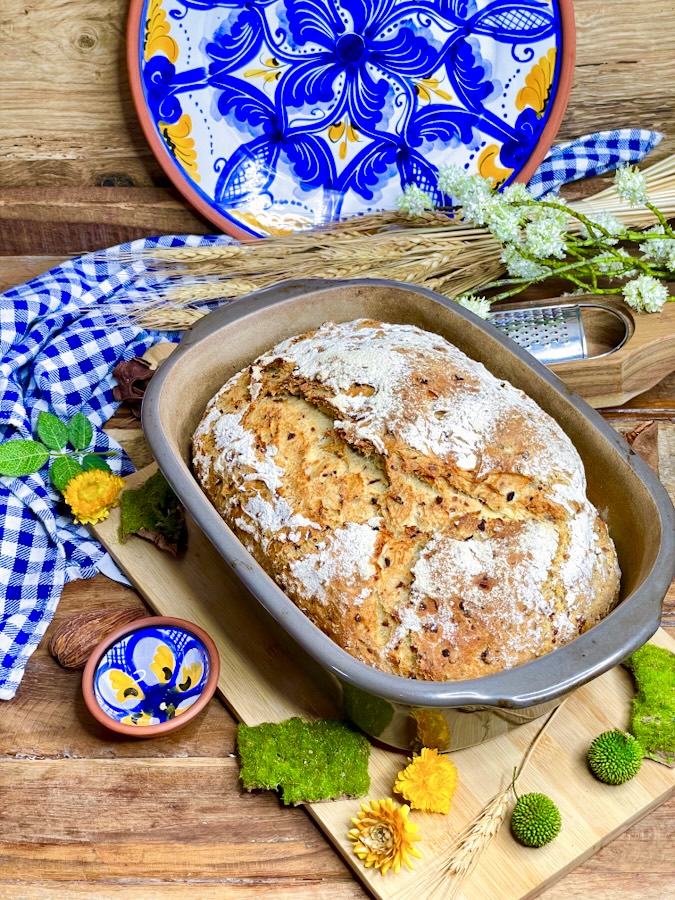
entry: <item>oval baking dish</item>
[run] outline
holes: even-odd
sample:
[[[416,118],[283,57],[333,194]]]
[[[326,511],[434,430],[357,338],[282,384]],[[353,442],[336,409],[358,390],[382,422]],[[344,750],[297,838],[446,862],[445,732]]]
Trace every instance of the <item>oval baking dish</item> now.
[[[662,602],[675,571],[674,513],[668,494],[648,467],[598,414],[527,353],[495,329],[456,304],[425,289],[394,282],[366,279],[340,282],[316,281],[288,282],[238,300],[206,316],[187,335],[152,380],[143,405],[143,428],[157,462],[191,515],[236,574],[288,636],[340,684],[347,714],[369,734],[385,743],[405,749],[431,734],[441,749],[457,749],[485,740],[548,711],[566,694],[619,663],[658,629]],[[528,664],[476,679],[452,682],[415,681],[379,671],[354,658],[323,634],[296,606],[252,558],[218,514],[190,472],[190,439],[208,401],[228,378],[283,339],[310,330],[327,321],[347,321],[362,317],[415,325],[441,335],[499,376],[525,391],[561,425],[576,446],[586,467],[589,498],[606,519],[616,547],[622,572],[621,600],[613,612],[591,630],[568,644]]]

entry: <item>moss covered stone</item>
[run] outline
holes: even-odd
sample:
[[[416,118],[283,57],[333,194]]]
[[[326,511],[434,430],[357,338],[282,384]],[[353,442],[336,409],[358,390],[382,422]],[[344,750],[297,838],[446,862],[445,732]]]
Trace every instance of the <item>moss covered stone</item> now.
[[[240,778],[245,789],[280,789],[284,804],[297,804],[347,796],[358,797],[366,794],[370,786],[368,767],[370,745],[366,738],[352,730],[347,724],[339,721],[321,720],[307,723],[299,718],[292,718],[278,724],[266,723],[252,727],[241,724],[238,729],[237,742],[240,759]]]
[[[675,765],[675,655],[667,649],[650,644],[646,644],[630,656],[623,664],[632,672],[637,689],[633,704],[630,730],[643,748],[645,756],[670,765]]]
[[[187,539],[187,532],[183,508],[161,471],[157,470],[141,487],[124,491],[121,498],[120,539],[123,543],[130,534],[137,534],[156,543],[160,548],[175,553],[184,547]]]

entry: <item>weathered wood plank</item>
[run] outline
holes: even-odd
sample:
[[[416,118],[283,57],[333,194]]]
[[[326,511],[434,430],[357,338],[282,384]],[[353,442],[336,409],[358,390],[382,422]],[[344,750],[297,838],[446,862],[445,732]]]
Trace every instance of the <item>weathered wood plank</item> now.
[[[4,0],[0,14],[0,33],[5,39],[1,68],[13,77],[0,77],[0,106],[4,111],[0,185],[54,185],[91,186],[112,178],[141,186],[166,182],[144,141],[130,98],[124,61],[124,37],[127,0],[103,0],[95,4],[74,0],[45,3],[38,0]],[[578,35],[577,65],[571,103],[559,135],[563,140],[592,130],[628,125],[658,128],[675,137],[675,116],[668,79],[663,76],[670,66],[668,42],[662,38],[675,27],[675,8],[661,0],[645,0],[640,5],[639,28],[632,0],[613,0],[611,17],[597,0],[577,0],[575,7]],[[672,152],[667,142],[656,155]]]
[[[47,3],[34,0],[5,0],[0,9],[0,36],[4,38],[0,72],[0,106],[3,110],[3,136],[0,147],[0,254],[71,254],[154,233],[206,233],[213,228],[190,209],[177,192],[165,188],[168,182],[145,143],[130,97],[124,60],[125,0],[102,0],[94,5],[83,0],[60,0]],[[578,51],[574,90],[559,136],[562,140],[597,129],[630,125],[661,129],[669,136],[652,155],[653,161],[675,150],[675,109],[669,80],[663,76],[670,66],[668,43],[662,39],[675,28],[675,7],[660,0],[646,0],[641,4],[638,29],[631,0],[614,0],[611,17],[597,0],[577,0]],[[588,185],[580,185],[572,194],[588,192]]]
[[[167,188],[91,187],[74,190],[63,187],[18,187],[0,189],[0,253],[10,255],[28,254],[75,255],[143,237],[160,234],[211,233],[214,228],[198,215],[181,199],[177,191]]]
[[[0,34],[3,38],[3,53],[0,65],[0,106],[3,110],[3,139],[0,145],[0,184],[7,186],[62,185],[80,186],[100,184],[114,175],[128,184],[148,185],[165,180],[145,141],[133,110],[124,61],[127,0],[102,0],[94,4],[81,0],[59,0],[47,3],[42,0],[4,0],[0,9]]]
[[[314,878],[343,877],[344,865],[299,808],[280,811],[278,799],[270,793],[251,794],[240,791],[236,758],[69,760],[51,761],[0,761],[0,785],[4,809],[12,809],[12,816],[4,818],[0,858],[0,871],[11,857],[18,881],[44,880],[105,882],[114,879],[174,882],[190,880],[197,872],[203,881],[265,876],[300,879],[311,871]],[[77,789],[64,790],[66,783]]]
[[[327,887],[325,879],[308,876],[301,879],[275,878],[244,878],[234,877],[209,883],[197,877],[171,884],[159,883],[155,880],[131,882],[129,877],[121,878],[118,884],[97,882],[94,895],[91,883],[69,881],[66,885],[44,880],[36,881],[29,884],[0,881],[0,900],[118,900],[177,900],[221,900],[232,897],[238,900],[257,900],[261,897],[271,900],[313,900],[324,895],[323,891],[330,891],[331,900],[353,900],[367,897],[366,892],[345,872],[344,879],[333,878]],[[645,900],[652,900],[651,894]]]
[[[22,255],[16,256],[0,255],[0,289],[0,293],[35,277],[64,262],[63,256],[55,255],[50,256],[46,255]]]

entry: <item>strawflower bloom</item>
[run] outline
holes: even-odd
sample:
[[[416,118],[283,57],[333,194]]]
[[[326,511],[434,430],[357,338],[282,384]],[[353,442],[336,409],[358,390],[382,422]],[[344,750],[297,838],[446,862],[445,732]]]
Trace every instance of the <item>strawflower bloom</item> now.
[[[615,185],[617,192],[621,198],[634,207],[640,206],[646,204],[648,200],[647,184],[644,175],[634,166],[626,164],[617,169],[615,175]]]
[[[484,297],[480,297],[470,294],[471,295],[462,296],[455,298],[458,303],[481,318],[487,319],[490,311],[490,302]]]
[[[422,748],[420,754],[412,759],[407,767],[398,773],[393,790],[410,803],[411,808],[427,811],[447,814],[450,808],[450,804],[457,786],[457,768],[448,757],[441,755],[437,749]]]
[[[419,709],[413,715],[416,725],[416,738],[420,746],[441,749],[447,749],[450,744],[450,730],[446,720],[440,712],[429,709]]]
[[[110,509],[119,505],[119,496],[124,486],[124,479],[109,472],[97,469],[93,469],[76,474],[68,483],[63,492],[64,499],[70,507],[76,523],[83,524],[101,522],[109,516]]]
[[[414,842],[420,841],[419,826],[408,820],[409,808],[406,804],[397,808],[391,798],[381,800],[374,800],[368,804],[362,804],[360,812],[350,820],[354,827],[347,833],[353,844],[354,853],[364,862],[366,868],[375,867],[384,875],[391,869],[398,874],[403,863],[412,870],[411,857],[421,858],[421,854],[414,846]]]
[[[663,306],[668,299],[668,291],[664,284],[656,278],[646,275],[642,275],[627,283],[623,288],[623,295],[626,303],[636,311],[645,312],[660,312]]]
[[[431,197],[425,192],[415,185],[406,185],[403,195],[399,196],[396,201],[397,208],[402,212],[407,212],[410,217],[421,215],[425,210],[433,209],[433,203]]]

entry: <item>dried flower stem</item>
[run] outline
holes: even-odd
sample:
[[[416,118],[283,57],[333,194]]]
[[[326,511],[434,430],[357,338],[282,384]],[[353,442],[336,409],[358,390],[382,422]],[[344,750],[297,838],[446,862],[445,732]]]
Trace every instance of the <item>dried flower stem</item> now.
[[[483,809],[455,838],[451,846],[449,856],[441,870],[443,877],[448,875],[453,876],[453,882],[447,895],[448,899],[456,897],[466,878],[473,869],[482,853],[499,830],[505,818],[514,795],[517,782],[525,770],[546,730],[565,704],[565,699],[561,704],[549,715],[528,748],[519,765],[514,772],[511,783],[502,791],[494,796]]]
[[[386,278],[417,284],[454,298],[469,294],[496,280],[502,292],[490,298],[490,302],[518,293],[533,280],[516,276],[504,280],[506,268],[500,257],[502,246],[486,228],[473,226],[440,210],[425,210],[413,218],[400,211],[375,213],[330,223],[316,229],[235,244],[118,252],[120,264],[143,262],[144,270],[139,275],[139,290],[134,294],[134,284],[111,315],[116,320],[136,321],[150,328],[183,329],[194,323],[213,306],[292,278],[348,279],[361,276]],[[588,265],[590,242],[580,236],[577,226],[599,212],[608,212],[629,227],[628,238],[659,241],[663,234],[640,235],[630,230],[652,225],[663,217],[665,236],[671,236],[667,220],[675,214],[675,154],[642,171],[649,193],[649,204],[638,209],[625,206],[614,184],[591,198],[565,205],[559,200],[534,201],[544,213],[546,207],[553,213],[567,209],[572,218],[567,260],[553,258],[549,269],[582,291],[599,291],[597,274]],[[602,240],[607,267],[626,268],[626,257],[609,247],[606,229],[596,223],[593,227]],[[633,266],[638,274],[651,275],[642,259]],[[622,288],[612,287],[604,292],[618,293]]]

